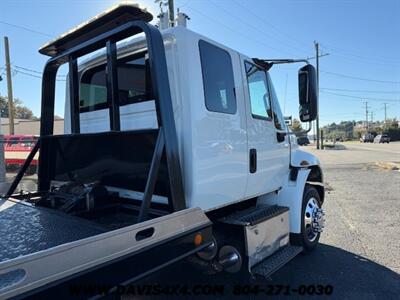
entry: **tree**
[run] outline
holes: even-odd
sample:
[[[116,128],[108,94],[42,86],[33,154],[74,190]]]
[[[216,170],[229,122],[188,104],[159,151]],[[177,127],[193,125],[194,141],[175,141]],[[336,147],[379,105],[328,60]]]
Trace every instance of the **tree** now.
[[[357,139],[360,139],[362,135],[366,133],[366,132],[365,128],[358,126],[359,127],[354,127],[353,132],[353,137]]]
[[[399,127],[399,123],[396,118],[392,118],[394,119],[388,119],[386,125],[387,128],[390,129],[398,129]]]
[[[15,109],[15,118],[22,119],[27,119],[31,120],[34,119],[34,116],[32,111],[28,108],[24,106],[16,106]]]
[[[293,132],[296,133],[303,131],[302,125],[300,121],[298,119],[294,118],[292,122],[292,125],[290,127]]]
[[[341,122],[337,124],[335,123],[329,124],[323,127],[325,137],[328,139],[334,139],[338,138],[349,139],[353,139],[354,137],[354,128],[357,122],[353,121],[341,121]]]
[[[35,120],[37,119],[29,108],[23,105],[22,101],[18,99],[14,99],[14,118],[19,119],[24,119]],[[6,118],[10,117],[9,116],[8,101],[7,97],[0,96],[0,111],[1,117]]]

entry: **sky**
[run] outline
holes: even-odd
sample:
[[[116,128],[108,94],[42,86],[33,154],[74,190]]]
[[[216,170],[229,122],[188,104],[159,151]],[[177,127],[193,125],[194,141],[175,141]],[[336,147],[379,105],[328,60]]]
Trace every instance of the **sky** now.
[[[308,0],[175,0],[175,6],[190,16],[188,28],[251,57],[266,58],[311,58],[316,56],[314,42],[318,41],[322,55],[328,54],[320,58],[320,125],[344,120],[365,120],[366,100],[370,117],[373,113],[373,120],[384,120],[384,103],[387,103],[387,118],[400,118],[400,0],[348,0],[324,1]],[[48,41],[99,13],[118,2],[110,0],[71,0],[67,1],[57,0],[50,1],[38,0],[0,0],[0,73],[4,79],[0,83],[0,95],[7,96],[3,36],[8,36],[10,44],[14,98],[18,98],[33,111],[36,116],[40,116],[41,73],[47,58],[38,53],[38,49]],[[270,71],[284,115],[298,117],[298,98],[297,71],[302,65],[276,65]],[[67,73],[66,68],[60,68],[56,91],[56,114],[63,117],[65,90],[65,83],[62,76]],[[145,6],[156,16],[159,12],[159,5],[152,0],[135,1]],[[311,63],[315,64],[315,59],[310,59]]]

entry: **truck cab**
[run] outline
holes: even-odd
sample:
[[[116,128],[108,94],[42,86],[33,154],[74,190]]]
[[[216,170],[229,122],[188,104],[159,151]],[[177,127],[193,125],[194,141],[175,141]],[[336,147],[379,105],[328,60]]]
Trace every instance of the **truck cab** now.
[[[290,153],[291,149],[286,127],[270,75],[255,63],[251,58],[185,28],[178,26],[162,31],[169,79],[174,117],[178,140],[180,161],[183,175],[185,196],[188,207],[199,207],[205,210],[210,210],[242,200],[253,198],[280,189],[290,172]],[[144,39],[134,39],[118,47],[118,81],[121,121],[121,130],[158,129],[156,110],[151,90],[152,83]],[[83,63],[80,67],[80,125],[82,133],[104,132],[109,130],[106,85],[106,57],[104,53]],[[65,112],[66,134],[70,133],[69,118],[69,100],[67,99]]]
[[[34,296],[47,299],[68,290],[71,285],[104,283],[111,287],[105,295],[112,294],[118,285],[127,285],[182,259],[190,257],[188,261],[212,272],[246,272],[267,277],[299,253],[311,251],[316,247],[324,225],[324,190],[322,170],[316,157],[299,149],[291,140],[292,133],[287,129],[268,70],[275,64],[305,62],[299,70],[299,113],[301,122],[315,121],[317,113],[315,68],[305,60],[274,60],[251,58],[180,26],[161,31],[149,23],[153,16],[137,5],[120,4],[43,46],[39,52],[50,57],[44,68],[42,88],[41,134],[4,198],[0,200],[0,298]],[[65,107],[65,134],[53,135],[56,73],[63,63],[69,66]],[[38,190],[34,192],[14,192],[38,152]]]

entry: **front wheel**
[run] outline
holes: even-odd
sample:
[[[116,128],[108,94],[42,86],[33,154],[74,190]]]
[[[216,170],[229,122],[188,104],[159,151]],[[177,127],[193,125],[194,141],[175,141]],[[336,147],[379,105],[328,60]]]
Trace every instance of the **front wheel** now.
[[[321,202],[319,194],[316,188],[310,185],[306,185],[303,195],[302,207],[301,226],[301,234],[298,243],[304,247],[305,252],[309,252],[315,249],[317,245],[322,231],[324,227],[325,220],[324,217],[324,213],[321,207]]]

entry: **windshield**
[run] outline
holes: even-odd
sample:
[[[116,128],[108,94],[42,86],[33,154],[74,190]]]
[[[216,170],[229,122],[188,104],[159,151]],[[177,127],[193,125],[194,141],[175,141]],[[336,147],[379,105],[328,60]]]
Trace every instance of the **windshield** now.
[[[271,98],[272,109],[274,118],[275,127],[279,130],[285,130],[286,126],[283,115],[280,108],[279,102],[271,77],[269,73],[267,73]]]

